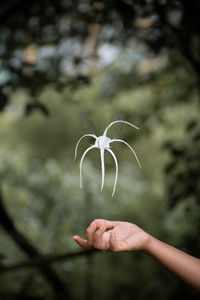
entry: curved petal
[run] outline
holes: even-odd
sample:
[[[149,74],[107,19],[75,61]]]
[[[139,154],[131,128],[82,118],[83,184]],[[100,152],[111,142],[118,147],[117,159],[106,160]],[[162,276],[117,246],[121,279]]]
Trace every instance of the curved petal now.
[[[124,123],[133,127],[136,129],[140,129],[139,128],[131,123],[130,123],[126,121],[120,120],[116,120],[118,121],[115,121],[109,124],[105,130],[103,135],[106,136],[107,134],[108,129],[113,125],[116,123]]]
[[[92,137],[96,139],[97,137],[93,134],[86,134],[82,136],[78,141],[75,148],[75,155],[74,160],[75,160],[77,156],[77,152],[80,141],[85,137],[88,136]]]
[[[102,176],[101,191],[103,190],[104,185],[105,171],[104,156],[104,148],[100,148],[100,152],[101,162]]]
[[[107,148],[105,149],[108,150],[113,157],[115,162],[116,168],[116,172],[114,185],[112,195],[113,198],[115,191],[117,183],[118,175],[118,164],[117,159],[115,155],[111,149]]]
[[[86,149],[87,150],[83,153],[80,163],[80,188],[82,188],[82,167],[83,161],[86,155],[91,149],[96,148],[97,148],[97,147],[93,145],[93,146],[90,147]]]
[[[114,139],[109,143],[116,142],[121,142],[127,145],[134,155],[138,164],[140,168],[142,168],[138,158],[135,152],[131,146],[126,142],[120,139]]]

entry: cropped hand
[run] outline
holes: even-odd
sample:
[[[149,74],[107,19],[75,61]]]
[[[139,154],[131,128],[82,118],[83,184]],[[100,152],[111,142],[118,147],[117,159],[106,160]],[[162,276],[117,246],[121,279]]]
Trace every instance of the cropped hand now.
[[[86,239],[84,239],[79,236],[74,236],[73,239],[81,246],[88,249],[94,249],[94,248],[105,251],[109,250],[113,252],[134,251],[142,250],[145,251],[147,247],[147,245],[150,235],[148,234],[136,225],[131,223],[118,221],[111,221],[100,219],[95,219],[86,230]]]

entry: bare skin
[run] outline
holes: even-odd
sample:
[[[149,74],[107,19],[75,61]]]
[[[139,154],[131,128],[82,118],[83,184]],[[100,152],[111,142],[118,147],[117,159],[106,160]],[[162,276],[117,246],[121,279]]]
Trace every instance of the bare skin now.
[[[187,283],[200,291],[200,259],[194,257],[167,244],[160,241],[149,234],[136,225],[131,223],[118,221],[111,221],[100,219],[95,219],[86,230],[86,239],[84,239],[79,236],[74,236],[73,239],[81,246],[88,249],[97,249],[105,251],[109,250],[115,252],[142,251],[150,255],[170,270]]]

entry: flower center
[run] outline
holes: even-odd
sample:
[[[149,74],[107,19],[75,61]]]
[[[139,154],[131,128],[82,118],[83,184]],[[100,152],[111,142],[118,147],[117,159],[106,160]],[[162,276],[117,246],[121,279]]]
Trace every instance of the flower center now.
[[[111,141],[111,139],[105,136],[99,136],[96,141],[95,144],[98,148],[102,149],[109,148],[109,145]]]

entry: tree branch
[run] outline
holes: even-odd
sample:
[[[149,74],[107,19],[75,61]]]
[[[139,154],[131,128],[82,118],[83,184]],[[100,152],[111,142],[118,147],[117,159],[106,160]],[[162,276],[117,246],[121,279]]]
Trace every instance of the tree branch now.
[[[83,251],[68,253],[61,255],[57,255],[45,256],[38,258],[34,258],[30,260],[23,261],[17,264],[15,264],[8,266],[0,266],[0,273],[4,273],[4,272],[17,270],[25,268],[39,267],[37,266],[41,265],[49,265],[55,263],[62,262],[60,261],[65,261],[70,259],[79,257],[84,256],[88,256],[92,255],[98,251],[95,250],[81,250]]]

